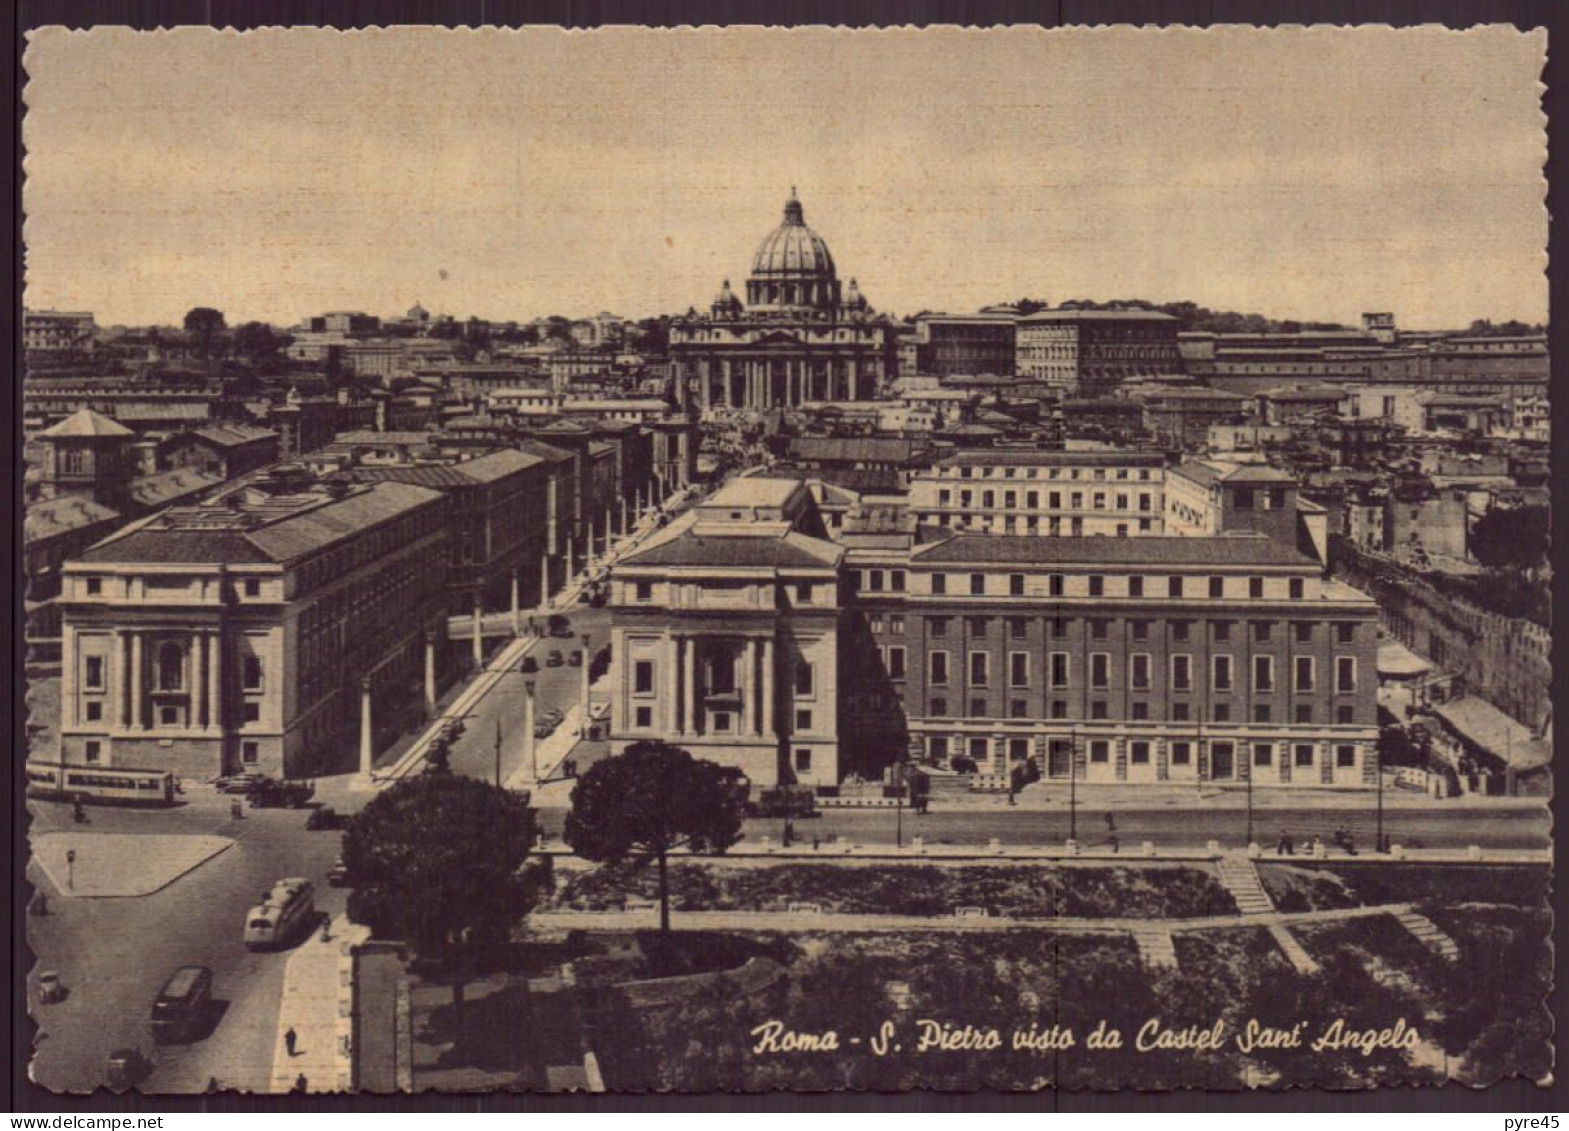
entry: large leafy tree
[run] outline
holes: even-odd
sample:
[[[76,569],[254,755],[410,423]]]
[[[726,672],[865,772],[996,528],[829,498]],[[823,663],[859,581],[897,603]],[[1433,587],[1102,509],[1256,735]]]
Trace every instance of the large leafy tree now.
[[[657,862],[661,932],[669,932],[668,853],[680,847],[720,853],[738,841],[744,813],[744,794],[736,787],[734,773],[712,762],[697,759],[684,749],[659,740],[645,740],[631,744],[623,754],[595,763],[575,784],[564,832],[565,840],[579,856],[594,862],[616,864],[630,860],[640,863]]]
[[[233,347],[236,354],[253,364],[262,364],[276,361],[280,353],[290,340],[288,336],[279,334],[271,325],[257,321],[251,321],[242,324],[235,329],[233,336]]]
[[[187,312],[184,319],[184,329],[186,334],[196,345],[202,357],[211,356],[215,344],[227,328],[226,319],[222,312],[212,308],[196,307]]]
[[[1515,507],[1494,507],[1481,517],[1472,529],[1470,539],[1472,554],[1485,566],[1522,572],[1541,565],[1549,548],[1549,515],[1546,507],[1538,505]]]
[[[354,887],[348,906],[350,919],[370,927],[376,936],[410,940],[422,957],[434,958],[450,970],[465,966],[502,946],[539,895],[535,873],[523,871],[535,827],[526,797],[475,779],[445,774],[429,774],[404,780],[377,796],[351,823],[344,839],[343,859]],[[454,999],[461,998],[461,983],[454,982]]]

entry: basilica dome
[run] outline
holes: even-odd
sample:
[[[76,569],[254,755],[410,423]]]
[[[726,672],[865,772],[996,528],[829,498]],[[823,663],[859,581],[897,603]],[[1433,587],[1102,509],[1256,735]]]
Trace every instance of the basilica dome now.
[[[830,310],[839,304],[840,289],[832,256],[824,240],[804,222],[803,209],[793,190],[785,205],[782,223],[763,240],[754,258],[752,273],[747,284],[748,306],[754,308],[812,308]]]

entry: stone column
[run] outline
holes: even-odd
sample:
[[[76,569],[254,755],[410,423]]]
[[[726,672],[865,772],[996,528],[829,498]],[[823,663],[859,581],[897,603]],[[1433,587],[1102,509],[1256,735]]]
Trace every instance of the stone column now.
[[[678,711],[679,703],[679,652],[677,638],[672,635],[665,638],[665,682],[669,687],[667,718],[666,725],[671,732],[679,733]]]
[[[697,701],[695,678],[696,665],[695,657],[697,637],[687,636],[683,638],[684,653],[683,664],[683,675],[684,685],[682,691],[683,728],[686,733],[695,734],[699,733],[697,718]]]
[[[372,699],[372,681],[368,675],[360,680],[361,711],[360,732],[360,776],[368,780],[372,774],[374,763],[374,749]]]
[[[484,662],[482,626],[483,604],[480,595],[476,592],[473,608],[471,627],[471,640],[473,661],[476,669],[480,668]]]
[[[139,730],[144,728],[143,703],[144,699],[143,676],[143,633],[133,632],[130,637],[131,651],[130,729]]]
[[[774,641],[766,637],[761,643],[762,681],[762,716],[763,734],[771,736],[776,733],[775,713],[776,709],[776,697],[774,663]]]
[[[740,716],[737,721],[736,734],[755,733],[757,729],[755,703],[755,681],[753,677],[755,670],[755,658],[752,647],[753,643],[749,638],[743,640],[740,646],[739,657],[735,665],[737,689],[741,706]]]
[[[431,718],[435,717],[437,700],[436,684],[435,649],[435,633],[427,628],[424,640],[424,695],[426,716]]]
[[[541,556],[540,603],[542,609],[550,607],[550,556],[548,550]]]
[[[221,730],[224,724],[222,692],[222,630],[211,633],[207,669],[207,709],[208,727],[214,731]]]
[[[521,630],[520,619],[520,607],[521,565],[512,572],[510,580],[510,625],[512,633],[515,637],[519,635]]]
[[[573,556],[573,542],[572,537],[570,534],[566,541],[566,575],[564,581],[564,585],[570,585],[572,579],[575,574]]]
[[[583,741],[588,738],[590,722],[590,681],[589,674],[591,663],[591,636],[584,634],[581,639],[583,651],[583,661],[580,670],[581,677],[580,682],[581,703],[579,736]]]
[[[129,690],[129,654],[130,648],[128,634],[118,631],[114,637],[115,645],[112,657],[111,687],[113,692],[112,705],[114,716],[113,721],[121,727],[128,727],[130,723]]]
[[[198,729],[203,725],[202,720],[203,697],[205,692],[204,654],[205,648],[205,633],[193,633],[190,639],[191,673],[189,684],[189,713],[187,721],[187,729]]]

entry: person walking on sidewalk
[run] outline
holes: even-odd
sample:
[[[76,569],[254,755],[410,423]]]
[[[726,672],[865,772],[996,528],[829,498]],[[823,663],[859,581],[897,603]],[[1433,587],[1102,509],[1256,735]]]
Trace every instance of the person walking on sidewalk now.
[[[287,1030],[284,1036],[284,1040],[288,1056],[292,1058],[296,1055],[297,1037],[297,1033],[291,1025]]]

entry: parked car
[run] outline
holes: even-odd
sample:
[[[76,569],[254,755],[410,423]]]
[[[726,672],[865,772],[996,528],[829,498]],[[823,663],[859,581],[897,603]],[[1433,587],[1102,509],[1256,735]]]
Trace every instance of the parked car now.
[[[572,635],[571,623],[568,617],[558,614],[551,614],[548,619],[547,624],[549,635],[553,637],[568,637]]]
[[[525,674],[529,674],[536,673],[539,669],[539,664],[535,657],[530,655],[524,657],[520,665],[520,671]]]
[[[546,667],[554,668],[563,666],[564,662],[562,652],[557,649],[552,649],[547,656]]]
[[[309,831],[335,830],[344,827],[347,823],[347,819],[330,806],[320,806],[312,810],[305,827]]]
[[[349,886],[349,872],[343,859],[339,856],[329,868],[326,875],[329,886],[336,887]]]
[[[64,1000],[67,994],[58,972],[53,970],[43,970],[38,976],[39,1002],[45,1004],[57,1003]]]
[[[132,1088],[143,1080],[150,1073],[152,1066],[147,1057],[138,1049],[121,1046],[110,1053],[106,1066],[106,1083],[111,1090],[122,1091]]]
[[[569,666],[576,667],[582,667],[583,663],[583,653],[581,649],[571,651],[568,658]]]
[[[314,787],[308,784],[299,782],[283,782],[272,779],[264,779],[251,790],[249,799],[252,807],[259,808],[288,808],[297,809],[302,807],[314,796]]]
[[[219,793],[228,794],[248,794],[260,783],[266,780],[265,775],[252,772],[247,772],[222,776],[215,780],[215,785]]]

